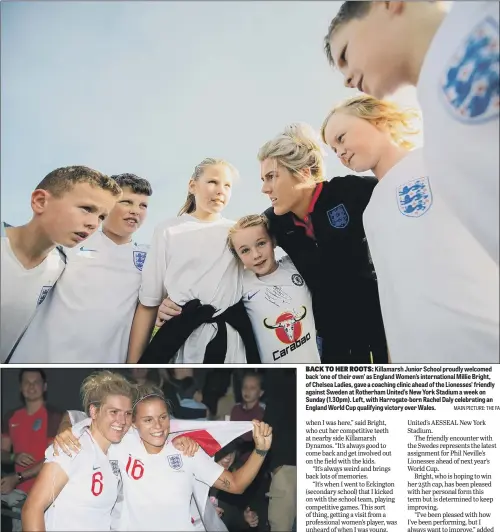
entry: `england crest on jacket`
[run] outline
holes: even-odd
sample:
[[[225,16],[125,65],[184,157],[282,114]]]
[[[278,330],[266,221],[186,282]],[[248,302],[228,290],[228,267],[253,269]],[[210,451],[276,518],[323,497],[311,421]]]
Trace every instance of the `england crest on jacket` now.
[[[476,123],[485,122],[499,116],[500,103],[499,90],[499,24],[493,17],[489,16],[482,20],[467,36],[455,53],[446,68],[440,83],[441,90],[446,106],[456,118],[463,122],[470,123]]]
[[[343,204],[339,204],[333,208],[328,211],[327,212],[328,219],[331,226],[336,229],[342,229],[346,228],[349,223],[349,215],[346,208]]]
[[[432,204],[432,195],[428,177],[421,177],[407,182],[397,187],[397,194],[398,208],[403,215],[410,217],[419,217],[426,213],[430,208]]]

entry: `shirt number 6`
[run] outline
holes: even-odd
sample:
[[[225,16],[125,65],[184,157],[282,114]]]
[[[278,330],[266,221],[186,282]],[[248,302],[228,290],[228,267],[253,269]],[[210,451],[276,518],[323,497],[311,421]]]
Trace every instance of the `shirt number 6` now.
[[[92,475],[92,484],[91,491],[94,496],[98,496],[102,493],[103,489],[103,481],[102,483],[103,477],[102,472],[98,471]]]

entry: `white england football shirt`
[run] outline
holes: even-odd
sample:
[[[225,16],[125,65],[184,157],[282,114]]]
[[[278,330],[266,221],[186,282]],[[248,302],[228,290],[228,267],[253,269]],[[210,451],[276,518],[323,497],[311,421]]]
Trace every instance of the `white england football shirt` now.
[[[64,262],[59,252],[55,248],[41,264],[31,269],[26,269],[19,261],[11,248],[9,240],[4,231],[4,222],[0,223],[2,229],[1,238],[1,304],[0,361],[4,362],[21,334],[29,323],[37,307],[45,298],[63,271],[65,266]]]
[[[424,61],[417,88],[419,102],[423,112],[425,141],[425,157],[429,174],[436,190],[472,234],[498,264],[499,250],[499,114],[500,107],[499,86],[499,2],[478,2],[455,2],[436,34]]]
[[[279,259],[277,270],[267,276],[257,277],[251,270],[245,270],[243,280],[244,295],[243,300],[247,312],[250,318],[258,346],[262,363],[319,363],[320,359],[316,339],[316,331],[313,313],[311,294],[304,281],[288,256]]]
[[[109,456],[112,466],[120,468],[124,492],[124,498],[120,511],[119,522],[116,526],[119,530],[138,531],[169,531],[176,532],[194,530],[191,518],[190,505],[196,479],[211,487],[222,473],[224,468],[214,462],[204,451],[200,450],[192,457],[183,456],[171,443],[167,443],[158,454],[148,454],[136,430],[130,430],[118,445],[110,447]],[[154,513],[150,508],[158,508]]]
[[[142,267],[149,247],[132,243],[117,245],[99,230],[77,247],[67,250],[67,265],[65,274],[60,280],[44,306],[36,316],[12,357],[12,363],[126,363],[130,331],[138,299]]]
[[[421,149],[411,152],[388,172],[376,186],[363,216],[363,221],[370,251],[376,271],[383,319],[392,363],[499,363],[499,277],[498,266],[449,209],[434,189],[434,180],[427,175]]]
[[[151,247],[143,270],[139,301],[145,306],[159,306],[167,296],[173,301],[181,306],[193,299],[199,299],[201,303],[214,306],[219,311],[214,315],[218,315],[240,300],[242,295],[242,269],[226,245],[229,227],[234,226],[234,222],[223,218],[213,222],[203,222],[187,214],[161,222],[155,230]],[[176,363],[203,363],[204,347],[215,337],[217,325],[211,324],[203,324],[192,333],[184,345],[178,352],[176,358]],[[244,344],[238,334],[231,326],[227,325],[227,344],[226,363],[246,363]]]
[[[117,499],[120,476],[118,469],[113,470],[107,456],[93,439],[89,431],[85,431],[80,438],[81,449],[79,453],[70,457],[63,453],[54,457],[52,444],[46,451],[46,463],[56,463],[65,471],[69,480],[55,500],[45,512],[45,525],[47,531],[102,531],[109,530],[111,525],[111,513]]]

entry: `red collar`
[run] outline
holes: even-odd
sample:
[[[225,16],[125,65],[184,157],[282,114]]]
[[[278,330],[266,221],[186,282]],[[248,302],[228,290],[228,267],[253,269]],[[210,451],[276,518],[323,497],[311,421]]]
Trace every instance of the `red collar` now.
[[[294,214],[293,217],[293,223],[296,225],[307,226],[310,222],[310,215],[314,212],[314,208],[323,188],[323,180],[317,184],[313,195],[311,199],[311,203],[309,203],[309,208],[307,209],[307,213],[304,219],[300,218]]]
[[[322,191],[324,182],[319,182],[317,185],[312,197],[308,210],[308,214],[310,215],[314,210],[317,201]]]
[[[293,215],[293,221],[296,226],[301,226],[306,228],[306,233],[309,237],[314,238],[314,231],[310,217],[313,212],[318,199],[322,191],[323,187],[323,181],[317,184],[309,205],[307,214],[304,219],[300,219],[295,215]]]

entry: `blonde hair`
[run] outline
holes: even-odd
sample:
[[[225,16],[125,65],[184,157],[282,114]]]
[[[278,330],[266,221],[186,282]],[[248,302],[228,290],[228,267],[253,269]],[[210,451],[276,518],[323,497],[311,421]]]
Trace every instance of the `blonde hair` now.
[[[365,120],[376,126],[382,123],[388,130],[393,141],[402,148],[407,149],[412,149],[415,144],[404,138],[409,135],[414,135],[419,133],[419,129],[413,127],[411,121],[417,118],[420,119],[420,114],[417,109],[407,108],[403,109],[396,104],[392,102],[384,100],[379,100],[369,95],[359,95],[346,100],[335,106],[330,110],[321,127],[321,138],[326,145],[325,130],[330,119],[336,112],[343,112]]]
[[[237,178],[239,174],[237,169],[230,163],[224,159],[214,158],[205,158],[196,166],[190,179],[196,182],[204,172],[207,167],[219,165],[223,165],[230,169],[233,175],[233,179]],[[195,211],[196,207],[195,196],[190,192],[188,192],[186,200],[180,210],[178,216],[185,214],[189,214]]]
[[[120,395],[130,398],[132,403],[136,400],[136,387],[122,375],[107,370],[103,370],[92,374],[85,379],[82,384],[80,390],[82,402],[86,414],[90,416],[90,406],[93,405],[99,408],[105,401],[108,396],[113,395]]]
[[[269,221],[267,217],[263,215],[257,214],[251,214],[253,215],[248,215],[241,218],[229,229],[227,240],[227,245],[230,250],[235,257],[239,259],[239,257],[234,247],[232,239],[235,233],[240,230],[248,228],[253,227],[263,226],[269,235]],[[272,236],[273,245],[275,245],[275,240]]]
[[[161,400],[166,404],[168,412],[170,416],[171,408],[170,404],[165,398],[164,393],[161,388],[153,384],[148,383],[136,386],[136,399],[133,405],[133,415],[135,418],[136,412],[136,408],[139,403],[149,399],[155,399],[157,398]]]
[[[307,124],[303,123],[294,123],[289,125],[277,136],[263,145],[258,152],[258,160],[261,162],[268,158],[275,159],[277,163],[286,168],[293,174],[299,174],[306,168],[310,169],[311,174],[315,182],[320,182],[325,180],[325,168],[323,159],[325,152],[321,144],[319,137],[313,128]]]

